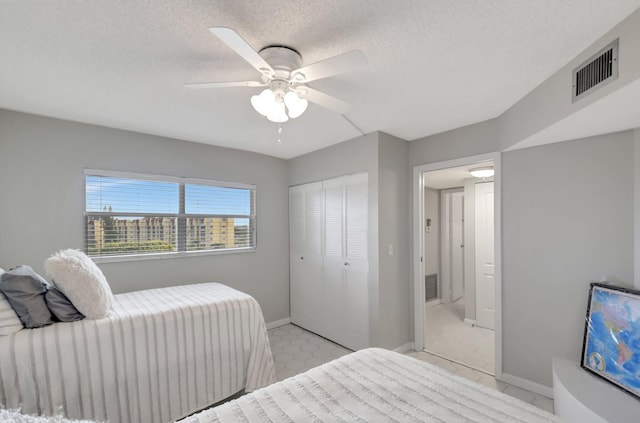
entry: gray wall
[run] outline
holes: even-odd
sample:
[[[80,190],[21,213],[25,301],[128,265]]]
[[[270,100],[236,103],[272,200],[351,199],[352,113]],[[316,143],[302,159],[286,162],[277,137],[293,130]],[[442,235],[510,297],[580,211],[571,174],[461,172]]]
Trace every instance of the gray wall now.
[[[378,303],[379,315],[379,328],[374,345],[389,348],[394,348],[409,342],[412,337],[413,316],[410,312],[412,286],[410,248],[411,243],[410,232],[412,225],[410,217],[410,184],[408,160],[409,142],[380,132],[379,137],[379,295]],[[389,255],[389,245],[393,245],[393,255]]]
[[[502,153],[503,318],[503,372],[548,386],[552,386],[551,359],[555,356],[577,361],[580,355],[589,282],[602,279],[631,283],[633,275],[633,146],[632,131]]]
[[[431,219],[431,228],[429,233],[425,233],[424,240],[425,244],[424,248],[425,254],[425,275],[438,274],[438,286],[440,283],[440,229],[440,191],[432,188],[425,188],[424,197],[425,219]],[[440,296],[440,288],[438,288],[438,296]]]
[[[372,181],[370,177],[374,176],[375,187],[377,187],[378,147],[378,133],[372,133],[297,157],[288,161],[288,181],[291,186],[305,183],[318,181],[347,174],[368,171],[370,185]],[[369,193],[377,196],[377,188]]]
[[[115,293],[156,287],[212,281],[219,281],[251,294],[259,301],[267,322],[289,317],[289,298],[287,170],[286,161],[258,154],[89,125],[0,110],[0,190],[2,197],[0,204],[0,267],[7,268],[20,264],[29,264],[38,272],[42,272],[43,262],[55,251],[65,248],[83,248],[84,168],[92,168],[243,182],[257,184],[258,240],[256,252],[207,256],[99,264]]]
[[[502,153],[502,193],[503,329],[503,372],[551,387],[551,356],[557,356],[575,360],[579,358],[589,282],[603,278],[630,284],[634,275],[634,233],[631,229],[634,222],[634,199],[640,206],[640,131],[636,130]],[[500,135],[495,121],[489,121],[409,143],[411,166],[470,156],[499,150]],[[634,198],[634,178],[637,193]],[[640,222],[635,229],[640,233]],[[640,246],[640,235],[635,237]]]
[[[431,136],[415,140],[410,142],[409,153],[410,167],[465,157],[500,151],[500,123],[497,119],[493,119]]]
[[[640,129],[636,129],[633,131],[634,143],[634,212],[634,285],[636,289],[640,289]]]

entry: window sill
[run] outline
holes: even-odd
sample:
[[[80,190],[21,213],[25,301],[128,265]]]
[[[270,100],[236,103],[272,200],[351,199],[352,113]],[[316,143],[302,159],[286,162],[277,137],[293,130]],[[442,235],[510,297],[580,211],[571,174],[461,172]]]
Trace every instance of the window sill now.
[[[96,257],[90,257],[96,263],[102,263],[125,262],[134,261],[157,260],[164,260],[168,259],[192,257],[209,256],[233,254],[246,253],[254,253],[256,250],[255,246],[250,248],[245,248],[221,250],[218,251],[214,250],[183,252],[157,253],[147,254],[124,255],[120,255]]]

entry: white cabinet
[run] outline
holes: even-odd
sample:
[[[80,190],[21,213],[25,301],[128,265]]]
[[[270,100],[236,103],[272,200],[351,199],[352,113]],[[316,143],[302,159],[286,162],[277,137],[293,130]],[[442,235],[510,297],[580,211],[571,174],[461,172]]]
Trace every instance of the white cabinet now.
[[[577,362],[554,357],[552,361],[554,410],[555,414],[568,423],[605,423],[609,422],[624,423],[638,422],[640,414],[640,402],[620,389],[602,379],[595,376],[582,369]]]
[[[366,173],[362,173],[290,188],[291,300],[291,314],[292,322],[349,348],[360,349],[369,346],[369,273],[368,250],[368,177]]]

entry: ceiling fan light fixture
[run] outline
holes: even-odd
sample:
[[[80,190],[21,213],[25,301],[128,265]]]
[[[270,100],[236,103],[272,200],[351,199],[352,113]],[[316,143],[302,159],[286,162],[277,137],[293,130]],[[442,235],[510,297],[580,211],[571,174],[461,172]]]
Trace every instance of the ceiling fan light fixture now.
[[[283,90],[278,89],[275,91],[271,88],[267,88],[258,95],[251,96],[251,103],[253,107],[257,112],[266,117],[269,121],[280,123],[285,122],[290,118],[296,118],[303,114],[308,105],[308,101],[299,97],[297,93],[290,91],[283,95]]]
[[[299,97],[295,92],[289,91],[284,97],[284,101],[286,105],[288,110],[288,114],[290,118],[296,118],[302,115],[306,109],[308,105],[308,101]]]
[[[253,95],[251,98],[251,103],[255,110],[259,113],[264,116],[268,116],[269,115],[276,100],[275,93],[269,89],[265,89],[258,95]]]
[[[266,118],[272,122],[281,123],[288,121],[289,117],[285,110],[285,106],[284,102],[279,102],[275,101],[272,105],[269,113]]]
[[[484,166],[486,167],[482,167],[471,169],[470,168],[469,172],[473,177],[480,178],[485,178],[494,176],[495,171],[494,170],[493,166]]]

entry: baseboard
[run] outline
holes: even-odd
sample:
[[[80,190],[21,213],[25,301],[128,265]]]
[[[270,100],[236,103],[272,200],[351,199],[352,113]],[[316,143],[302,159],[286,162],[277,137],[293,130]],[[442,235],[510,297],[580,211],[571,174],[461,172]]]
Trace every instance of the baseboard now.
[[[392,350],[394,351],[403,354],[414,350],[414,343],[412,342],[408,342],[394,349]]]
[[[475,327],[476,325],[476,321],[475,319],[471,319],[465,318],[463,322],[466,325],[471,327]]]
[[[266,327],[268,330],[282,326],[286,325],[290,323],[291,323],[291,319],[289,316],[288,318],[282,319],[272,322],[266,323]]]
[[[503,372],[500,378],[500,382],[501,381],[532,392],[553,399],[553,389],[547,386],[539,384],[535,382],[509,374]]]

